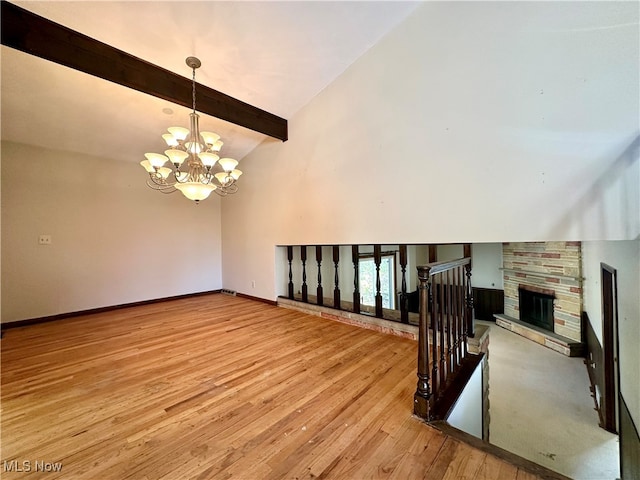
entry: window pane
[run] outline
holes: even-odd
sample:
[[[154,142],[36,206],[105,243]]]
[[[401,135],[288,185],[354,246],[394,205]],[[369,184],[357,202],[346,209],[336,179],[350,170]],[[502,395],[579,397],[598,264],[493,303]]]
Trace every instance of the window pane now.
[[[365,305],[375,306],[376,284],[376,272],[375,263],[373,258],[365,258],[359,260],[359,286],[361,299],[361,303]],[[395,290],[394,286],[395,270],[395,258],[392,254],[381,257],[380,274],[380,286],[383,308],[391,309],[395,309]]]

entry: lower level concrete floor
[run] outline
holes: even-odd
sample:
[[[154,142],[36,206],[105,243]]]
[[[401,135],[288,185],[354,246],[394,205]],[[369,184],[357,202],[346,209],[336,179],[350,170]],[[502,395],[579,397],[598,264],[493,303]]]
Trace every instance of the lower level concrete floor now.
[[[490,370],[490,439],[491,443],[576,480],[614,480],[619,478],[619,447],[617,435],[611,434],[598,426],[598,418],[593,399],[590,395],[588,374],[582,358],[570,358],[499,327],[494,322],[477,322],[490,326],[489,364]]]

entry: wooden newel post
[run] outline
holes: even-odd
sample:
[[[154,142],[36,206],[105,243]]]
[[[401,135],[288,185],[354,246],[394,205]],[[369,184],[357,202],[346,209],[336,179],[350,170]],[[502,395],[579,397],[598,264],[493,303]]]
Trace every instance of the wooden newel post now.
[[[418,267],[419,288],[419,322],[418,341],[417,388],[414,398],[414,414],[425,420],[430,420],[431,412],[431,398],[432,394],[430,385],[429,366],[429,300],[431,296],[431,285],[429,281],[429,275],[430,267]]]

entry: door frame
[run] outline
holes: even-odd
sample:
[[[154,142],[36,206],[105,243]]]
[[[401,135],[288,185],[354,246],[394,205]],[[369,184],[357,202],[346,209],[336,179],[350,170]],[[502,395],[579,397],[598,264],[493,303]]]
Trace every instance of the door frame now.
[[[616,269],[604,263],[601,263],[601,289],[602,301],[603,349],[604,388],[602,406],[603,428],[613,433],[618,433],[619,417],[618,395],[620,378],[618,358],[618,347],[619,343],[618,326],[617,273]]]

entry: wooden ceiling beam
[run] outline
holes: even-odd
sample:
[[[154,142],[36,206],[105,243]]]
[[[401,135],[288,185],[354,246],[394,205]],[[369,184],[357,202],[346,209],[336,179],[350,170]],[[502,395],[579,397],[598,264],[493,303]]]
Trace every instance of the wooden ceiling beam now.
[[[192,108],[192,81],[85,35],[44,18],[8,2],[1,1],[1,44],[74,69],[186,107]],[[284,141],[288,139],[287,120],[201,84],[196,84],[197,106],[198,111]]]

